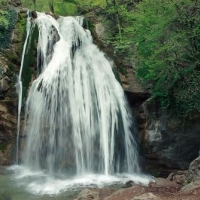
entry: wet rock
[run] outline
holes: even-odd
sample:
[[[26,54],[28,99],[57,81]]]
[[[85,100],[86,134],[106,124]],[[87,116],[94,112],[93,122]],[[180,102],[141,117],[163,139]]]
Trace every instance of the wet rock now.
[[[162,178],[158,178],[154,180],[156,181],[154,182],[150,182],[148,186],[151,188],[167,188],[172,190],[173,191],[178,191],[181,187],[180,185],[174,182],[167,179]]]
[[[0,80],[0,91],[6,92],[4,91],[6,91],[10,88],[9,83],[11,82],[9,78],[6,76]]]
[[[16,84],[17,74],[19,73],[21,52],[23,47],[23,43],[26,25],[26,13],[19,8],[13,8],[13,6],[10,6],[10,9],[12,9],[13,16],[17,17],[16,18],[14,26],[13,24],[13,29],[10,29],[10,33],[9,38],[10,36],[8,48],[4,49],[0,53],[0,166],[4,165],[11,165],[13,160],[13,152],[15,143],[17,128],[17,99],[16,88],[13,86]],[[11,1],[12,3],[16,3],[16,7],[18,5],[17,1]]]
[[[121,187],[123,188],[128,188],[134,186],[134,181],[131,181],[131,180],[127,182],[124,184],[125,185]]]
[[[3,143],[3,145],[0,140],[0,166],[8,166],[12,164],[12,155],[11,157],[12,153],[12,146],[11,144],[7,144]],[[1,132],[0,134],[1,136]]]
[[[30,14],[32,17],[32,18],[36,19],[34,18],[37,18],[37,14],[36,11],[31,11]]]
[[[188,182],[196,181],[196,180],[200,179],[200,156],[198,157],[193,161],[191,163],[189,167],[188,173],[186,179]]]

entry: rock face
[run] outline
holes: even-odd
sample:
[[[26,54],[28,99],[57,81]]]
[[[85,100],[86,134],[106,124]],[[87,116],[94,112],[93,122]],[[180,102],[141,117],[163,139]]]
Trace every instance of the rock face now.
[[[14,106],[12,101],[10,100],[2,100],[4,101],[0,101],[0,165],[10,165],[11,163],[12,155],[11,148],[11,144],[14,142],[15,138],[16,127],[17,121],[15,109],[15,106]]]
[[[133,107],[135,107],[136,103],[138,108],[138,103],[140,104],[146,100],[149,96],[149,92],[143,87],[139,83],[136,78],[134,67],[135,69],[135,67],[134,63],[128,61],[115,55],[112,50],[110,46],[111,45],[107,43],[108,39],[108,31],[110,28],[105,25],[100,21],[95,24],[95,33],[93,34],[95,39],[95,43],[109,56],[115,61],[115,70],[119,76],[119,80],[127,96],[127,98],[129,102]]]
[[[0,91],[3,91],[4,92],[8,90],[9,89],[9,85],[10,79],[9,80],[8,76],[3,77],[0,81]]]
[[[10,30],[12,34],[7,34],[12,37],[6,41],[11,41],[8,48],[0,49],[0,165],[10,165],[14,157],[14,150],[17,128],[17,107],[18,101],[15,87],[17,80],[17,76],[19,72],[21,56],[23,45],[23,41],[25,32],[26,16],[26,11],[22,11],[18,10],[12,10],[12,13],[16,13],[17,20],[13,30]],[[15,1],[16,3],[20,1]],[[12,9],[14,8],[9,8]]]
[[[144,128],[143,139],[143,145],[148,162],[155,163],[159,164],[158,168],[163,166],[163,167],[171,169],[187,169],[191,161],[197,157],[199,153],[200,143],[200,114],[193,115],[192,117],[188,117],[187,119],[183,119],[176,116],[166,114],[157,106],[156,102],[150,102],[146,101],[141,107],[141,114],[144,118],[144,122],[143,126]]]
[[[13,74],[11,72],[9,67],[8,60],[1,53],[0,56],[0,72],[1,70],[0,79],[0,165],[7,165],[11,164],[11,145],[14,141],[14,136],[16,132],[16,128],[17,120],[16,115],[17,117],[17,112],[15,102],[15,93],[12,97],[12,95],[14,92],[13,83],[10,78],[13,78]]]

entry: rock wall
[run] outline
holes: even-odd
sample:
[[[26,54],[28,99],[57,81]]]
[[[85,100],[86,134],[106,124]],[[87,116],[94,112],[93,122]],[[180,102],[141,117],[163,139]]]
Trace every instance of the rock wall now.
[[[13,27],[10,31],[5,37],[10,37],[4,39],[10,42],[4,46],[0,48],[0,165],[10,165],[13,161],[14,156],[16,152],[14,152],[17,128],[17,114],[18,100],[16,90],[17,77],[19,72],[20,66],[22,47],[23,49],[23,43],[25,35],[26,19],[26,10],[20,9],[15,9],[9,6],[9,12],[16,13],[11,17],[14,17],[13,21],[15,23]]]
[[[149,170],[156,169],[158,175],[164,171],[175,169],[181,169],[183,170],[188,169],[190,162],[196,158],[199,154],[200,146],[200,113],[194,114],[190,117],[186,118],[181,118],[177,116],[172,115],[162,111],[162,110],[155,101],[146,101],[140,106],[141,112],[141,116],[144,120],[143,127],[143,133],[142,144],[146,157]]]

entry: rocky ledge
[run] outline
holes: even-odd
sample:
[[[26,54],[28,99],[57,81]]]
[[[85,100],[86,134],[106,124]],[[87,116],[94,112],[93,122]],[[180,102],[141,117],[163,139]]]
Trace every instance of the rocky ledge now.
[[[196,181],[182,187],[176,183],[166,179],[162,178],[159,178],[154,181],[156,182],[152,182],[147,186],[135,185],[129,188],[123,188],[116,191],[117,190],[107,189],[84,189],[78,196],[76,200],[125,200],[123,199],[130,200],[197,200],[199,199],[200,191],[200,181]]]
[[[85,189],[81,191],[76,200],[125,200],[123,199],[130,200],[199,200],[200,190],[200,156],[191,163],[188,171],[178,171],[175,173],[171,173],[166,179],[162,178],[157,178],[154,182],[150,182],[147,186],[125,184],[125,186],[132,186],[128,188],[123,188],[116,190],[107,188],[105,189]]]

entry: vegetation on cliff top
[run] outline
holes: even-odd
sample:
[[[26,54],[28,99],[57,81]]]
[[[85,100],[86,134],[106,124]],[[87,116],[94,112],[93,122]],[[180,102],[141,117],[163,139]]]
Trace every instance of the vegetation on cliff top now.
[[[33,10],[42,11],[49,11],[53,12],[58,15],[75,15],[77,12],[77,8],[75,0],[21,0],[23,6]]]

